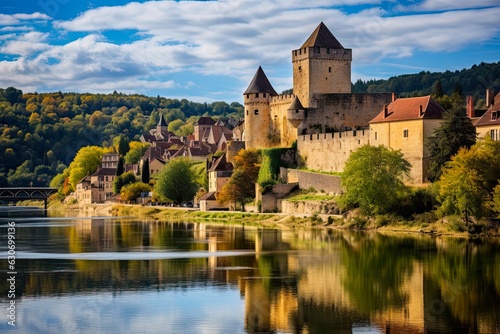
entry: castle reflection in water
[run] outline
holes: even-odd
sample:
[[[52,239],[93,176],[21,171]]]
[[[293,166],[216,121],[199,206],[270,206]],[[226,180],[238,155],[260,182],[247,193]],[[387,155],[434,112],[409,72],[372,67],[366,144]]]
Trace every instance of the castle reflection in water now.
[[[117,252],[122,255],[130,252],[158,254],[167,249],[172,258],[91,260],[68,259],[58,262],[59,271],[37,270],[49,263],[34,259],[19,261],[26,274],[19,282],[23,296],[40,296],[107,291],[123,291],[143,289],[186,289],[201,285],[227,286],[238,290],[244,301],[244,330],[249,333],[262,332],[324,333],[330,331],[340,333],[350,333],[369,326],[374,332],[393,333],[495,333],[500,326],[500,256],[498,240],[471,242],[467,240],[416,235],[368,233],[328,230],[310,230],[302,229],[280,230],[217,224],[149,222],[127,220],[110,222],[103,219],[82,219],[70,225],[38,227],[34,236],[29,229],[19,229],[21,240],[38,240],[30,246],[40,252],[69,253],[98,253]]]

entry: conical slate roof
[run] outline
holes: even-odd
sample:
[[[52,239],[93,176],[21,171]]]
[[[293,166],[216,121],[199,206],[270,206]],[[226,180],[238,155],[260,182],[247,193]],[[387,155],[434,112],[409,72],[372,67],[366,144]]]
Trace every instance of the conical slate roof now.
[[[312,47],[318,47],[336,49],[345,49],[341,44],[334,36],[322,21],[319,25],[310,36],[302,46],[301,48]]]
[[[163,126],[167,127],[168,126],[164,118],[163,117],[163,113],[160,113],[160,118],[158,124],[158,126]]]
[[[244,94],[259,93],[268,93],[274,95],[278,95],[277,93],[272,86],[264,72],[261,66],[260,65],[250,84],[244,93]]]
[[[304,108],[299,99],[296,95],[294,98],[294,99],[288,109],[289,110],[300,110],[304,109]]]

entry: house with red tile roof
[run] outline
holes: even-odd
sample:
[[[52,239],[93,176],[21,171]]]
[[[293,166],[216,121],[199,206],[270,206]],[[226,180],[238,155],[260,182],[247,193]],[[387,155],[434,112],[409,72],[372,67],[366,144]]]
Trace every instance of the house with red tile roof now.
[[[476,130],[479,138],[488,136],[494,140],[500,140],[500,92],[494,96],[494,92],[491,90],[487,90],[486,98],[486,102],[488,109],[475,123]]]
[[[374,146],[383,145],[402,152],[407,160],[411,163],[412,167],[410,173],[411,183],[418,184],[427,182],[427,173],[430,163],[430,158],[427,146],[427,138],[432,135],[434,130],[440,126],[445,110],[435,101],[429,96],[405,98],[397,99],[382,109],[378,115],[369,122],[370,130],[370,136],[369,140],[370,144]]]

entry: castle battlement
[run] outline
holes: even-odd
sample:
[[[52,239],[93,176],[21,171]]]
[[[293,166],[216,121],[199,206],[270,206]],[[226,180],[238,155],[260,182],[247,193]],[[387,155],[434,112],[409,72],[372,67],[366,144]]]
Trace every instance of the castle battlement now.
[[[295,96],[295,94],[279,94],[281,95],[273,96],[271,99],[271,103],[276,102],[280,102],[284,100],[286,101],[293,100],[293,99]]]
[[[363,129],[361,130],[354,130],[337,132],[327,133],[308,134],[299,136],[298,141],[306,142],[307,141],[329,141],[342,140],[344,141],[352,139],[362,140],[369,139],[369,129]]]

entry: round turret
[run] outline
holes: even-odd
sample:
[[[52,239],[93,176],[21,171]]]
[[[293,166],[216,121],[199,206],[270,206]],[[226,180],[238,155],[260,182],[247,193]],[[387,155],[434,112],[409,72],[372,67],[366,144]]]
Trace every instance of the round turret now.
[[[287,119],[290,124],[294,127],[296,128],[305,120],[306,116],[306,112],[299,99],[296,95],[293,101],[287,110]]]

